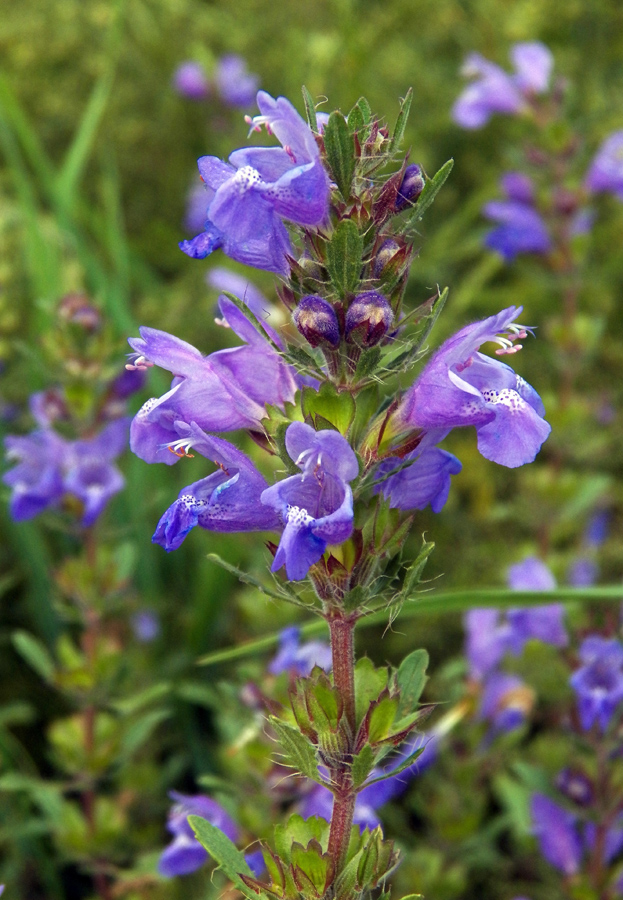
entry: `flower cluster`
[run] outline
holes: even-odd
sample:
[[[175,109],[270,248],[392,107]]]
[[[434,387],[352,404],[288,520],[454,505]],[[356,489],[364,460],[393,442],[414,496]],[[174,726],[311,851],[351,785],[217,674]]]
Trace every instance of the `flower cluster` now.
[[[124,487],[124,478],[113,462],[127,447],[129,417],[115,418],[91,437],[78,440],[67,440],[53,426],[54,421],[64,414],[64,399],[59,392],[49,391],[31,395],[30,408],[38,426],[30,435],[5,437],[6,459],[17,464],[3,475],[2,481],[11,488],[10,512],[15,522],[33,518],[48,508],[57,507],[65,498],[75,498],[81,505],[82,526],[91,526],[100,515],[111,498]],[[121,402],[125,389],[125,378],[119,381]]]

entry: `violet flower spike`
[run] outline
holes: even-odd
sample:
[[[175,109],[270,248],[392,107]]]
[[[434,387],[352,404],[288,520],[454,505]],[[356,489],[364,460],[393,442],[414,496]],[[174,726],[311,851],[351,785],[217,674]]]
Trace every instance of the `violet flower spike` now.
[[[479,54],[474,52],[468,56],[462,70],[462,74],[473,80],[461,93],[452,110],[452,117],[459,126],[469,129],[476,129],[485,125],[494,113],[514,114],[526,111],[530,95],[543,93],[548,89],[553,61],[551,53],[547,47],[539,42],[516,43],[511,50],[511,57],[516,71],[511,75]]]
[[[266,414],[265,404],[281,407],[293,400],[297,389],[294,374],[277,353],[230,300],[221,296],[219,303],[222,314],[234,333],[247,343],[243,346],[222,350],[205,357],[195,347],[165,332],[150,328],[140,328],[141,338],[128,339],[136,354],[135,366],[158,365],[174,374],[170,390],[161,397],[148,400],[135,416],[131,426],[130,445],[134,453],[147,462],[162,462],[169,465],[175,464],[180,458],[167,450],[171,442],[178,440],[177,422],[196,423],[201,430],[221,432],[257,427]]]
[[[214,75],[215,84],[222,100],[226,105],[244,108],[254,102],[259,85],[259,76],[248,72],[247,64],[243,57],[236,54],[225,54],[218,62]]]
[[[521,312],[522,307],[510,307],[497,314],[465,327],[443,344],[405,395],[396,416],[406,426],[425,429],[450,429],[454,427],[472,425],[476,427],[479,451],[485,458],[511,468],[532,462],[552,428],[543,419],[544,407],[536,391],[508,366],[479,352],[481,344],[491,341],[500,344],[499,354],[512,354],[522,347],[514,341],[526,337],[531,328],[516,324],[514,320]]]
[[[249,120],[253,129],[259,131],[263,125],[280,140],[282,147],[243,148],[232,152],[228,164],[215,157],[201,157],[198,161],[200,175],[207,186],[205,231],[191,240],[180,242],[180,248],[191,257],[202,259],[220,247],[231,259],[284,276],[289,272],[287,257],[292,248],[282,218],[307,226],[319,226],[327,217],[329,200],[329,180],[323,167],[313,133],[288,100],[282,96],[276,99],[261,90],[256,96],[261,115]]]
[[[233,532],[277,529],[280,523],[278,516],[260,502],[260,497],[269,484],[245,454],[225,440],[205,434],[194,422],[189,425],[177,421],[178,439],[167,446],[175,453],[188,456],[192,449],[215,462],[219,468],[216,472],[182,489],[177,499],[161,518],[152,540],[168,551],[177,549],[191,530],[197,525],[207,530],[219,532]]]
[[[276,571],[285,564],[288,580],[301,580],[306,576],[310,566],[319,561],[328,545],[342,543],[350,537],[353,527],[353,496],[349,483],[358,475],[358,461],[348,442],[336,431],[329,430],[317,432],[309,426],[300,422],[294,422],[288,427],[285,438],[287,452],[304,474],[291,476],[264,491],[260,501],[275,510],[281,518],[284,529],[271,570]]]

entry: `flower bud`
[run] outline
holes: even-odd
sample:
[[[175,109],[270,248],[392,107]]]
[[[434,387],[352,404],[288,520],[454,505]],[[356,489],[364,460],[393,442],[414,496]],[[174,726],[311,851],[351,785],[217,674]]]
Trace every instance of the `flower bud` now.
[[[186,61],[179,65],[176,69],[173,76],[173,86],[176,92],[181,96],[187,99],[195,101],[201,101],[206,99],[209,94],[210,86],[202,64],[195,61]]]
[[[388,239],[380,246],[373,263],[373,274],[375,278],[380,278],[383,272],[390,263],[394,257],[401,249],[397,241],[393,239]]]
[[[401,185],[398,191],[395,204],[396,211],[400,211],[415,202],[421,193],[424,187],[424,180],[422,176],[420,166],[416,164],[412,164],[406,167]]]
[[[92,333],[98,331],[102,323],[101,313],[85,294],[76,292],[65,295],[60,301],[58,307],[58,313],[61,319],[78,326],[87,332]]]
[[[383,295],[375,291],[370,291],[357,295],[346,313],[345,328],[346,341],[350,343],[355,343],[364,348],[369,348],[379,343],[391,327],[394,317],[390,304]]]
[[[594,787],[592,782],[583,772],[569,768],[565,768],[558,775],[556,779],[556,786],[566,797],[574,803],[582,807],[587,807],[591,805],[594,799]]]
[[[340,333],[338,320],[332,305],[319,296],[307,295],[302,298],[293,314],[293,319],[298,330],[306,339],[312,347],[320,347],[336,349],[340,342]]]

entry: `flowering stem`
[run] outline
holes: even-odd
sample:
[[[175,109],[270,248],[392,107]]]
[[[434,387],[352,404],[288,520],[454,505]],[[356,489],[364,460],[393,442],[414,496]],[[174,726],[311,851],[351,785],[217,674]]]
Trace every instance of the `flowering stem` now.
[[[334,799],[329,839],[328,850],[334,859],[336,877],[340,873],[346,859],[354,813],[357,792],[353,786],[350,767],[351,749],[356,727],[354,672],[354,629],[357,618],[355,614],[344,614],[343,610],[332,608],[328,615],[332,653],[332,667],[334,683],[338,689],[344,705],[344,718],[348,727],[350,745],[341,762],[331,769],[330,775],[334,788]]]

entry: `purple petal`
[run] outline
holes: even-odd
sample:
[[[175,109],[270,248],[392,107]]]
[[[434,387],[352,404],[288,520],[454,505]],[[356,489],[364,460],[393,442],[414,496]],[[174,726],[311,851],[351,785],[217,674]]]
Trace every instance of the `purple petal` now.
[[[547,861],[553,866],[568,876],[576,874],[579,870],[582,858],[582,845],[574,818],[554,802],[544,795],[537,793],[532,797],[531,808],[533,830],[538,840],[541,852]]]
[[[539,42],[516,43],[511,50],[511,57],[516,70],[515,81],[523,93],[542,93],[548,89],[553,63],[553,57],[551,51],[543,44]]]

